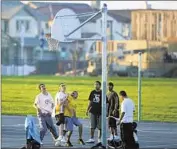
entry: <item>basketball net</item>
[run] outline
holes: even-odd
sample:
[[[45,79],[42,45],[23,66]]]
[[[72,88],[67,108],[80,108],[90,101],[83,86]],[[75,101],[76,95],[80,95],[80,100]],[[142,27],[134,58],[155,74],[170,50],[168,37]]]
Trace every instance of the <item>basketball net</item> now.
[[[46,39],[48,43],[49,52],[50,51],[57,51],[58,50],[59,42],[58,40],[51,38],[51,34],[46,34]]]

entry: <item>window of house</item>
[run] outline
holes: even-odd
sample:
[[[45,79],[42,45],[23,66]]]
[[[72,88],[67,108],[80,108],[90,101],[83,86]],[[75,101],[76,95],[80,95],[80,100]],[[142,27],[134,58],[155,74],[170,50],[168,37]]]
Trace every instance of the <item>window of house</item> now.
[[[108,20],[107,23],[107,28],[108,40],[113,40],[113,21],[112,20]],[[100,26],[102,32],[102,18],[100,21]]]
[[[118,43],[117,46],[117,51],[119,56],[118,57],[119,59],[123,59],[124,58],[124,54],[123,51],[125,50],[126,46],[124,43]]]
[[[124,37],[128,37],[129,35],[129,25],[125,23],[123,23],[122,26],[122,34]]]
[[[19,32],[20,32],[20,21],[18,19],[16,22],[16,31]]]
[[[25,30],[27,33],[30,29],[30,21],[28,20],[17,20],[16,23],[16,31],[18,32],[22,31],[21,30],[23,24],[25,26]]]
[[[162,18],[161,14],[159,14],[158,19],[158,28],[157,26],[158,32],[158,34],[161,38],[162,30]]]
[[[48,29],[49,29],[49,25],[47,21],[45,24],[45,28]]]
[[[29,19],[28,21],[27,19],[25,22],[25,27],[27,32],[28,32],[30,28],[29,29],[30,23]]]
[[[8,20],[5,20],[4,23],[4,32],[7,33],[9,29],[9,27]]]
[[[107,28],[108,36],[108,40],[113,40],[113,21],[112,20],[108,20],[107,23]]]

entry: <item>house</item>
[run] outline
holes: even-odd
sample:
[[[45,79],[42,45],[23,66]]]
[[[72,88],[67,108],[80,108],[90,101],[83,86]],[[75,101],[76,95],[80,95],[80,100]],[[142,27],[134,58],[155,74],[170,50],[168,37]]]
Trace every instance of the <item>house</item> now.
[[[169,37],[170,38],[174,38],[177,37],[177,10],[167,10],[149,9],[143,10],[139,9],[141,10],[133,10],[131,14],[132,22],[132,38],[136,40],[140,40],[157,41],[167,41]]]
[[[29,66],[31,65],[34,66],[35,59],[35,55],[36,57],[40,57],[36,55],[40,52],[36,53],[36,48],[39,48],[40,44],[39,36],[42,30],[42,28],[49,27],[45,24],[48,24],[48,17],[22,3],[19,1],[2,1],[1,25],[1,29],[2,31],[4,36],[7,35],[21,44],[22,30],[22,26],[24,27],[24,31],[23,35],[24,39],[24,47],[19,46],[18,49],[14,49],[10,47],[10,45],[6,47],[2,47],[2,52],[7,54],[4,55],[8,55],[9,60],[7,61],[10,62],[5,65],[11,65],[12,59],[11,61],[12,56],[11,55],[16,58],[16,60],[15,64],[19,66],[23,64]],[[47,45],[45,42],[45,46],[47,47]],[[23,60],[22,58],[23,55]]]
[[[41,32],[41,28],[43,28],[44,24],[48,23],[48,18],[35,10],[33,10],[27,6],[19,2],[15,2],[3,1],[2,4],[2,18],[1,16],[2,22],[2,30],[11,37],[16,39],[20,41],[22,25],[24,25],[25,29],[23,36],[24,36],[24,63],[27,64],[31,64],[34,62],[33,59],[33,54],[36,47],[39,47],[40,42],[39,40],[39,36]]]

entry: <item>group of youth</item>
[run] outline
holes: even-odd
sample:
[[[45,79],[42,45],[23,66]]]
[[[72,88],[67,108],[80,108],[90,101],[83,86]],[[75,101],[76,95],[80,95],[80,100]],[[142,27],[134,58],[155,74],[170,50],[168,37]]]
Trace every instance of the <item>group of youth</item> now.
[[[76,113],[78,93],[77,91],[74,91],[70,94],[66,93],[66,85],[62,82],[59,87],[59,91],[57,93],[55,97],[55,101],[54,103],[53,98],[47,90],[45,84],[40,84],[39,87],[40,93],[36,97],[34,105],[37,110],[37,114],[39,122],[40,128],[40,138],[42,142],[48,129],[50,131],[55,142],[60,141],[66,143],[67,146],[73,146],[70,140],[73,130],[74,125],[78,127],[79,133],[78,143],[85,144],[82,138],[82,133],[83,129],[82,124],[77,117]],[[119,117],[119,96],[122,100],[121,107],[121,115],[119,121],[118,119],[118,124],[120,124],[121,132],[121,137],[122,141],[124,141],[128,143],[134,141],[132,129],[131,129],[133,121],[133,114],[135,107],[133,102],[127,95],[125,91],[120,91],[119,95],[113,90],[114,86],[113,82],[109,82],[108,85],[109,91],[107,94],[107,111],[108,123],[110,131],[110,137],[108,140],[116,139],[120,139],[117,132],[117,120]],[[95,143],[94,137],[94,133],[96,128],[98,129],[98,142],[101,142],[101,106],[102,98],[101,83],[97,80],[94,85],[95,85],[95,89],[91,92],[89,98],[89,102],[86,114],[90,119],[90,139],[86,143]],[[56,125],[57,125],[59,129],[59,133],[58,134],[52,118],[52,114],[55,114],[56,121]],[[67,133],[66,139],[64,138]]]

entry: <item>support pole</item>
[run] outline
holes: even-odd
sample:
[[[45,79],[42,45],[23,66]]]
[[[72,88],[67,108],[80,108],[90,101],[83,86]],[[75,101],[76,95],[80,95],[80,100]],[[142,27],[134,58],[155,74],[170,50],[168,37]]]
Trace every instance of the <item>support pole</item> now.
[[[24,76],[24,47],[22,43],[24,41],[21,41],[21,54],[22,66],[22,76]]]
[[[24,71],[25,73],[24,67],[25,69],[24,64],[24,41],[25,27],[23,23],[22,22],[21,26],[20,41],[21,39],[21,55],[22,69],[22,76],[24,76]]]
[[[66,38],[67,41],[74,40],[85,41],[85,40],[89,41],[93,41],[102,40],[101,37],[99,38]]]
[[[102,49],[102,115],[101,122],[102,120],[102,125],[101,129],[102,128],[101,132],[102,136],[102,145],[106,147],[107,142],[106,129],[107,128],[106,125],[107,124],[106,119],[106,96],[107,80],[107,36],[106,32],[107,28],[107,6],[105,3],[102,9],[102,38],[103,36],[102,41],[102,46],[103,44]]]
[[[142,58],[142,54],[143,53],[139,52],[138,61],[138,122],[142,121],[141,120],[141,80],[142,82],[141,77],[141,68]]]

